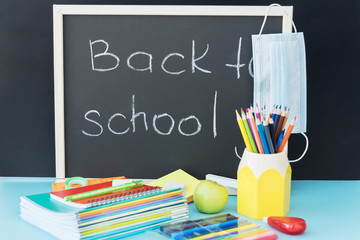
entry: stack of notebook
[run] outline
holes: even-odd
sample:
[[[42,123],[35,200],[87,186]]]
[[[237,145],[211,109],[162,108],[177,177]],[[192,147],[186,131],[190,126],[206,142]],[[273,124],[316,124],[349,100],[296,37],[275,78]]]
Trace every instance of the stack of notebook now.
[[[20,206],[22,219],[48,232],[58,238],[70,240],[73,239],[108,239],[125,237],[131,235],[158,228],[161,225],[183,221],[188,219],[188,208],[182,193],[181,189],[162,190],[162,188],[145,185],[129,189],[99,195],[78,200],[68,201],[67,197],[75,194],[104,189],[112,185],[112,181],[98,184],[55,192],[39,194],[21,197],[21,201]]]

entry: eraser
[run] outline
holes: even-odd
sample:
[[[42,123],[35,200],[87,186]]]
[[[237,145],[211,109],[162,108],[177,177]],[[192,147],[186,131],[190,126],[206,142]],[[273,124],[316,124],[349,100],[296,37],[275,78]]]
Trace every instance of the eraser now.
[[[226,187],[234,188],[237,189],[237,180],[235,179],[225,177],[212,174],[207,174],[206,177],[207,180],[211,180],[216,182]]]

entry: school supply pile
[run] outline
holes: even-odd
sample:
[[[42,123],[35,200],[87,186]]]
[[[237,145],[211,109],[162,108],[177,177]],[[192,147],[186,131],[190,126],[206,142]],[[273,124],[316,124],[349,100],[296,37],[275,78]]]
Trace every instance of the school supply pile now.
[[[85,239],[89,240],[96,239],[108,239],[125,237],[131,235],[158,228],[161,225],[174,223],[188,219],[188,208],[184,198],[181,189],[176,189],[164,190],[158,187],[143,185],[143,181],[136,181],[118,184],[114,180],[72,189],[68,189],[56,192],[38,194],[21,197],[20,207],[22,219],[36,226],[60,239]]]
[[[281,111],[281,106],[274,106],[267,119],[266,109],[266,105],[260,110],[257,104],[255,111],[252,106],[246,109],[246,114],[241,107],[241,115],[236,109],[236,115],[238,124],[247,149],[251,152],[265,154],[270,154],[282,152],[290,136],[295,124],[296,115],[289,125],[285,132],[286,123],[288,119],[290,109],[285,108]]]
[[[166,187],[166,185],[170,182],[177,182],[181,183],[185,185],[185,198],[187,203],[192,202],[193,200],[193,194],[196,188],[197,184],[199,184],[201,180],[199,180],[187,173],[181,169],[179,169],[166,175],[156,180],[149,183],[148,185],[153,186]]]
[[[263,228],[244,219],[242,219],[230,214],[224,214],[207,218],[166,225],[160,227],[160,231],[165,235],[175,240],[180,240],[191,239],[195,240],[206,239],[223,239],[262,240],[274,240],[278,238],[278,234]]]

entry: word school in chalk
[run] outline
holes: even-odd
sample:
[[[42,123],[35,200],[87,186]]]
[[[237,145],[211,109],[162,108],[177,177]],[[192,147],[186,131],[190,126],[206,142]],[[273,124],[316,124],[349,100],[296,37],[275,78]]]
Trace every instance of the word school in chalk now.
[[[145,112],[136,112],[135,105],[135,94],[132,97],[132,113],[129,119],[122,113],[115,113],[108,119],[106,128],[113,134],[116,135],[123,135],[129,132],[131,128],[133,133],[136,131],[136,118],[140,123],[142,119],[146,132],[149,129],[148,124],[148,120],[147,116]],[[175,125],[175,120],[170,114],[166,113],[159,114],[155,114],[152,119],[152,126],[155,132],[161,135],[169,135],[173,132]],[[191,115],[178,120],[177,129],[180,134],[184,136],[193,136],[197,134],[201,131],[202,125],[198,117]],[[86,112],[84,116],[85,120],[95,125],[98,131],[90,132],[85,130],[81,130],[83,134],[90,137],[97,137],[103,134],[105,128],[96,120],[102,116],[98,111],[93,109]],[[217,91],[215,91],[214,98],[212,120],[213,136],[215,139],[217,135],[216,124],[216,118],[217,96]],[[170,120],[170,123],[167,130],[168,131],[160,130],[157,125],[157,121],[162,118],[166,118]],[[195,122],[196,128],[193,132],[185,132],[182,127],[184,123],[188,122],[190,121]],[[121,125],[124,126],[123,129],[115,129],[111,126],[113,121],[121,121]],[[127,121],[130,121],[132,127],[127,125]]]
[[[98,39],[93,41],[89,40],[90,51],[91,61],[91,66],[93,71],[102,72],[112,71],[118,68],[120,64],[120,57],[113,53],[109,51],[110,45],[108,42],[102,39]],[[146,71],[152,73],[153,69],[153,54],[142,51],[138,51],[131,54],[127,59],[126,63],[129,68],[135,71],[143,72]],[[210,44],[206,44],[206,48],[204,52],[199,54],[196,50],[196,42],[192,39],[191,46],[192,53],[190,63],[191,61],[191,73],[195,73],[197,71],[204,73],[211,74],[212,70],[200,65],[199,61],[205,58],[210,48]],[[172,75],[180,75],[184,73],[187,69],[179,69],[176,71],[172,70],[172,71],[167,68],[167,62],[171,59],[175,58],[179,61],[185,61],[186,57],[182,54],[177,52],[173,52],[168,54],[162,59],[161,64],[161,69],[166,73]],[[240,37],[238,42],[237,51],[236,63],[234,64],[227,63],[223,66],[236,69],[237,79],[240,79],[240,69],[246,65],[240,63],[241,50],[241,46],[242,38]],[[139,57],[143,58],[145,63],[145,67],[141,68],[133,66],[132,60],[137,57],[138,59]],[[251,77],[253,77],[251,66],[251,59],[250,61],[248,70]],[[107,60],[107,66],[103,66],[104,60]],[[94,48],[99,49],[103,49],[99,52],[95,51]],[[99,64],[100,61],[103,64]]]

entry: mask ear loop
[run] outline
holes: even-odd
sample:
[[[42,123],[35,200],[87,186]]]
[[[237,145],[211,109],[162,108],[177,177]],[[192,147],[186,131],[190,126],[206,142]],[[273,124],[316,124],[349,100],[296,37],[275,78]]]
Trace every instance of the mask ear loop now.
[[[294,160],[289,160],[289,163],[292,163],[300,161],[304,156],[307,152],[309,144],[309,142],[308,138],[305,133],[301,132],[301,134],[305,137],[306,143],[305,149],[302,155],[298,158]]]
[[[280,4],[274,3],[270,5],[269,5],[266,12],[262,25],[260,31],[258,35],[261,37],[262,32],[266,22],[270,9],[275,6],[278,7],[283,7]],[[297,29],[293,20],[292,21],[292,25],[294,29],[295,33],[297,33]],[[288,17],[288,13],[284,10],[283,11]],[[251,64],[253,61],[253,56],[250,61]],[[249,72],[250,72],[251,66],[249,63]],[[252,74],[250,73],[250,74],[254,79],[254,73]],[[237,152],[236,154],[238,155]]]
[[[270,8],[275,6],[280,7],[281,7],[281,5],[276,3],[269,5],[267,9],[266,14],[263,21],[259,34],[260,35],[261,35],[267,19]],[[292,25],[294,29],[295,33],[297,33],[297,29],[294,23],[294,21],[292,21]],[[288,16],[288,13],[284,10],[283,10],[286,15]]]
[[[238,153],[236,145],[235,148],[235,154],[241,161],[242,157],[241,158],[239,154]]]

